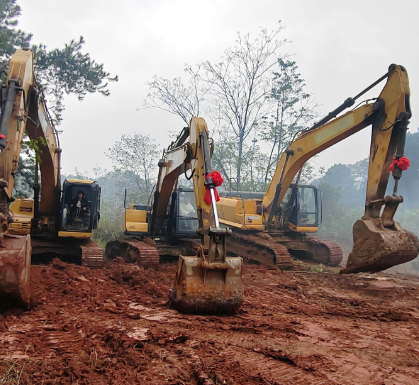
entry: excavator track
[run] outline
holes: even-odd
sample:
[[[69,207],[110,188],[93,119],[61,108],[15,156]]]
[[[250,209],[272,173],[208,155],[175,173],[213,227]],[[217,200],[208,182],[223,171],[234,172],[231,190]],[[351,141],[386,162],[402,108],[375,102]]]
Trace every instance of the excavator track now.
[[[233,232],[227,243],[227,251],[231,254],[239,255],[246,261],[256,261],[262,264],[275,264],[281,269],[287,270],[293,267],[293,263],[290,254],[285,246],[275,242],[273,238],[268,233],[258,233],[250,235]]]
[[[92,269],[99,269],[103,267],[103,250],[93,241],[89,239],[87,242],[81,245],[82,255],[82,265],[86,266]]]
[[[106,245],[105,254],[106,258],[111,259],[111,260],[117,257],[122,257],[126,262],[135,263],[146,268],[157,268],[159,265],[159,253],[156,247],[145,242],[135,239],[128,239],[130,240],[114,241],[110,242]]]
[[[330,255],[329,257],[330,259],[330,263],[329,261],[328,266],[335,267],[339,266],[343,259],[343,253],[341,248],[340,245],[332,241],[326,241],[326,240],[313,237],[309,236],[306,235],[305,238],[314,244],[321,244],[327,247],[329,251]]]
[[[310,263],[322,264],[328,266],[334,267],[339,266],[343,258],[342,248],[337,243],[310,236],[302,233],[289,233],[285,234],[281,232],[270,233],[273,241],[286,247],[294,258]]]

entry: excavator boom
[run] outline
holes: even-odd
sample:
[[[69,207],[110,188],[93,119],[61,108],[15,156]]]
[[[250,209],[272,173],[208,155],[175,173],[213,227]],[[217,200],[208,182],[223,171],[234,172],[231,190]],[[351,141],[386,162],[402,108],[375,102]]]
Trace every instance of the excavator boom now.
[[[229,206],[238,206],[242,203],[225,197],[221,203],[223,223],[228,223],[241,231],[265,231],[272,236],[279,232],[279,238],[284,239],[284,234],[292,235],[305,230],[310,233],[310,228],[299,227],[300,199],[299,176],[304,165],[310,158],[361,130],[368,126],[372,126],[372,133],[365,210],[363,218],[354,225],[354,248],[342,273],[365,271],[378,271],[414,259],[418,254],[418,242],[416,236],[404,230],[393,218],[398,206],[404,199],[397,195],[397,187],[403,171],[396,165],[403,156],[407,128],[411,114],[409,98],[410,94],[407,72],[402,66],[391,65],[387,73],[365,90],[353,98],[349,98],[339,107],[311,128],[302,132],[288,147],[280,159],[268,189],[264,195],[259,208],[260,213],[248,210],[245,215],[237,216],[229,215]],[[353,105],[358,98],[385,79],[386,83],[378,98],[373,102],[364,104],[336,118],[336,116]],[[393,159],[395,163],[393,173],[395,184],[392,196],[385,197],[390,171]],[[307,219],[309,214],[315,216],[315,212],[306,214]],[[292,245],[293,239],[287,245]]]
[[[403,172],[395,164],[393,174],[395,185],[393,195],[385,197],[392,162],[403,157],[406,134],[411,113],[409,100],[410,94],[407,72],[403,67],[392,64],[386,77],[387,83],[374,103],[363,105],[333,120],[304,133],[291,144],[280,161],[270,187],[264,197],[263,204],[269,214],[266,219],[270,225],[278,204],[283,198],[293,179],[308,159],[327,148],[372,124],[372,131],[365,211],[363,218],[355,223],[353,230],[354,246],[349,256],[346,269],[342,269],[341,273],[362,272],[376,272],[414,259],[418,254],[418,243],[415,235],[402,229],[393,218],[399,204],[404,200],[397,195],[397,186]]]
[[[26,49],[18,49],[10,60],[6,83],[1,88],[0,149],[0,294],[4,305],[5,299],[15,306],[30,307],[30,269],[31,261],[39,258],[50,260],[52,255],[70,262],[83,263],[93,267],[101,267],[103,259],[101,249],[89,239],[98,223],[100,203],[100,188],[96,182],[69,180],[65,181],[62,189],[60,171],[60,149],[57,135],[47,110],[43,94],[36,82],[33,65],[33,52]],[[35,164],[34,199],[15,199],[12,194],[19,161],[22,142],[25,134],[38,146]],[[66,215],[67,209],[76,193],[76,188],[83,190],[82,195],[86,192],[90,198],[83,211],[76,219]],[[41,173],[41,183],[38,183],[38,165]]]

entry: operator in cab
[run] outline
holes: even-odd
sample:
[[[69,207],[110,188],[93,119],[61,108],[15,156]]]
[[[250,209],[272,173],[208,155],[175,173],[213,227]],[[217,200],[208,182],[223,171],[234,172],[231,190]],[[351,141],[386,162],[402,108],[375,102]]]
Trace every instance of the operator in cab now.
[[[179,208],[181,217],[182,216],[188,217],[193,216],[193,215],[195,212],[195,210],[190,202],[190,197],[186,195],[185,195],[181,201]]]
[[[72,199],[70,206],[69,215],[67,220],[67,224],[70,225],[74,224],[75,218],[85,218],[89,216],[88,207],[88,202],[85,196],[82,191],[78,191],[76,197]]]
[[[73,199],[70,205],[70,211],[73,212],[77,212],[77,209],[85,211],[87,210],[87,201],[82,191],[78,191],[77,196],[74,198]]]

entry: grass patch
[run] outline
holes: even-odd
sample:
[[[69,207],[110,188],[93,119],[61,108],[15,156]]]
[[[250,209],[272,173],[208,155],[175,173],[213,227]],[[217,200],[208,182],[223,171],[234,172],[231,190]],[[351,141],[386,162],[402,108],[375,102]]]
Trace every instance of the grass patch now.
[[[9,359],[0,365],[0,385],[17,385],[21,384],[22,376],[26,368],[31,364],[31,360],[15,360]]]

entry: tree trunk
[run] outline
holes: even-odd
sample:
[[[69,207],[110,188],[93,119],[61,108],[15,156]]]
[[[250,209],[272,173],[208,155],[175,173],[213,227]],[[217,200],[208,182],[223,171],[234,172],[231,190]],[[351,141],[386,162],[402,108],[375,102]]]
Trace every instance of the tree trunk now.
[[[240,191],[241,191],[241,168],[242,160],[243,142],[243,135],[244,134],[240,133],[239,142],[238,156],[237,163],[237,190]]]

